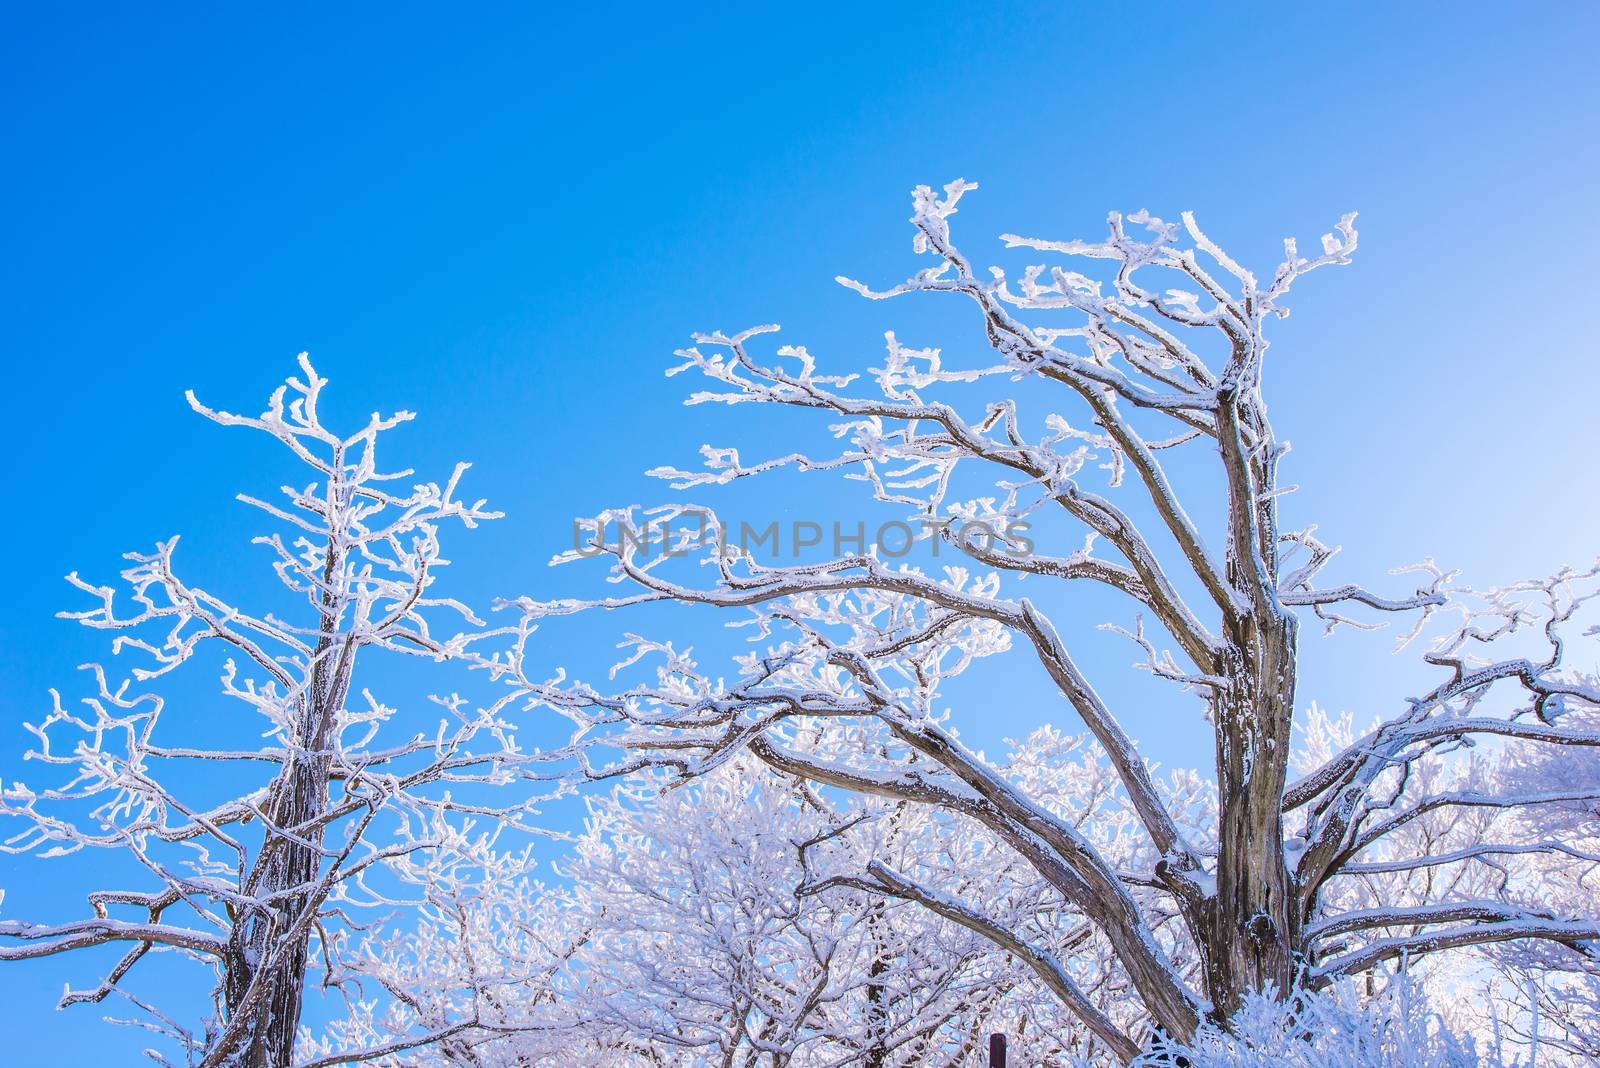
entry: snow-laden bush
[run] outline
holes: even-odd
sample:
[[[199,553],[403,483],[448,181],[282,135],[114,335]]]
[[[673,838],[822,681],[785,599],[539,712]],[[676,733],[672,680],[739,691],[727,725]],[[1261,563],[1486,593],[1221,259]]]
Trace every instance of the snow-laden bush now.
[[[1522,1068],[1523,1063],[1496,1047],[1483,1051],[1472,1039],[1453,1033],[1414,981],[1396,978],[1385,992],[1374,997],[1361,997],[1352,983],[1281,1002],[1264,995],[1250,995],[1233,1019],[1232,1034],[1213,1024],[1204,1024],[1191,1045],[1154,1050],[1133,1062],[1130,1068],[1166,1068],[1186,1062],[1193,1068],[1336,1068]]]

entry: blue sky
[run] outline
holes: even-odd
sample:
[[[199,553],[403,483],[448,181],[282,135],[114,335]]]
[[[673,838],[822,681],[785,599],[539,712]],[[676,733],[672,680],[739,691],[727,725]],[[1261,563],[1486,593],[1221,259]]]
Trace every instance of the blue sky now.
[[[332,382],[331,410],[354,422],[374,408],[420,411],[398,444],[406,464],[442,473],[456,457],[475,461],[471,482],[509,517],[452,543],[457,594],[482,603],[497,593],[573,594],[598,576],[542,566],[567,541],[570,516],[668,495],[641,472],[661,462],[689,466],[700,442],[761,444],[770,434],[751,413],[679,408],[689,383],[660,374],[691,331],[777,321],[827,363],[864,367],[892,326],[908,344],[977,345],[969,320],[905,302],[869,305],[831,283],[835,274],[896,281],[910,268],[907,190],[961,176],[981,182],[956,221],[964,246],[981,260],[1008,229],[1061,238],[1098,234],[1107,209],[1195,210],[1212,235],[1245,263],[1270,267],[1286,234],[1311,242],[1348,209],[1362,212],[1357,266],[1308,278],[1274,342],[1274,422],[1295,444],[1287,477],[1305,487],[1292,506],[1345,548],[1344,575],[1368,577],[1431,552],[1486,584],[1593,558],[1596,547],[1593,282],[1598,270],[1594,48],[1600,13],[1592,4],[1506,5],[1018,5],[917,3],[745,9],[478,5],[277,5],[269,12],[144,5],[12,6],[0,27],[0,113],[8,254],[0,262],[5,393],[7,611],[0,613],[0,776],[22,778],[23,729],[99,646],[52,613],[78,604],[60,575],[113,576],[120,553],[181,532],[194,571],[220,590],[258,590],[247,538],[261,526],[230,494],[272,488],[292,473],[269,449],[192,416],[183,389],[225,408],[253,410],[306,348]],[[0,1022],[11,1022],[3,1064],[127,1062],[139,1036],[96,1024],[94,1009],[50,1012],[64,977],[87,978],[88,961],[0,967]],[[1394,708],[1411,676],[1376,643],[1348,637],[1318,648],[1304,693],[1366,718]],[[71,915],[95,874],[89,864],[0,860],[6,916]],[[970,729],[984,743],[1061,715],[1034,681],[1018,679],[1014,702]],[[613,626],[584,625],[552,637],[554,658],[589,664]],[[1185,731],[1138,731],[1166,762],[1202,762]]]

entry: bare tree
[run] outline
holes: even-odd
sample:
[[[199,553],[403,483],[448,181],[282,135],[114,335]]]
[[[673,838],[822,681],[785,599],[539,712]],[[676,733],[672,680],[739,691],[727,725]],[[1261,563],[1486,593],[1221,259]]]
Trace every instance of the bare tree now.
[[[1229,257],[1194,222],[1113,214],[1103,241],[1003,240],[1043,259],[1015,276],[976,268],[951,240],[950,220],[970,183],[914,191],[915,250],[934,262],[887,291],[840,279],[869,298],[948,293],[971,303],[993,360],[951,368],[937,349],[912,350],[893,336],[865,391],[854,374],[822,374],[807,349],[787,346],[764,358],[755,346],[774,326],[698,336],[673,372],[697,371],[709,381],[689,402],[768,405],[819,412],[843,448],[746,462],[736,449],[704,447],[704,470],[655,469],[681,491],[786,469],[844,472],[899,513],[927,544],[916,561],[894,563],[877,549],[797,561],[761,558],[702,504],[611,511],[585,521],[582,542],[557,561],[607,556],[622,594],[588,601],[517,601],[526,624],[557,614],[668,601],[738,610],[758,643],[729,681],[669,644],[637,638],[626,670],[656,672],[608,698],[583,685],[525,686],[590,724],[591,737],[627,755],[584,758],[591,776],[660,765],[692,778],[747,750],[775,769],[826,787],[934,807],[984,825],[1105,942],[1151,1026],[1185,1041],[1205,1017],[1225,1023],[1254,991],[1284,992],[1451,947],[1533,938],[1594,954],[1597,921],[1527,904],[1439,895],[1411,905],[1338,911],[1328,889],[1381,863],[1391,869],[1444,870],[1526,845],[1484,840],[1462,855],[1383,853],[1408,825],[1442,810],[1516,809],[1597,797],[1600,783],[1585,780],[1518,792],[1432,788],[1409,768],[1483,740],[1594,747],[1600,734],[1566,713],[1600,704],[1600,692],[1568,674],[1563,661],[1574,616],[1593,593],[1594,570],[1478,593],[1426,562],[1420,587],[1400,595],[1316,581],[1337,550],[1279,520],[1285,443],[1269,421],[1263,385],[1268,326],[1301,276],[1349,261],[1358,238],[1350,215],[1309,259],[1287,240],[1284,259],[1264,282]],[[944,681],[1014,644],[1032,655],[1100,745],[1150,850],[1146,867],[1121,869],[1076,825],[963,742],[938,707]],[[1137,645],[1141,668],[1198,697],[1215,736],[1214,843],[1203,842],[1179,819],[1127,730],[1042,602],[1091,603],[1091,589],[1109,590],[1130,608],[1116,628]],[[1441,680],[1295,782],[1288,779],[1304,617],[1335,627],[1371,625],[1371,615],[1407,614]],[[986,935],[1033,968],[1120,1058],[1142,1039],[1099,1011],[1060,962],[1061,931],[1023,939],[974,887],[963,900],[876,859],[851,884],[921,904]],[[1002,595],[1000,575],[1026,580],[1037,596]],[[835,745],[838,732],[866,724],[867,737]],[[942,573],[923,564],[938,548],[949,548]],[[682,575],[694,563],[713,583]]]
[[[378,435],[413,417],[404,411],[344,436],[325,428],[318,412],[324,382],[302,355],[303,381],[292,377],[257,418],[214,411],[189,396],[193,409],[217,423],[262,431],[282,442],[315,479],[303,488],[285,487],[282,505],[240,495],[288,531],[255,538],[290,595],[286,614],[246,611],[179,577],[173,566],[177,537],[137,554],[122,575],[134,604],[124,611],[113,588],[68,577],[97,603],[65,616],[116,634],[112,652],[148,658],[123,681],[90,664],[97,690],[77,710],[56,698],[29,757],[64,772],[63,783],[39,791],[17,783],[4,789],[0,812],[24,825],[2,848],[50,857],[89,848],[113,851],[136,862],[149,887],[94,889],[87,918],[55,924],[0,920],[0,960],[21,960],[111,943],[128,949],[95,986],[64,994],[63,1006],[121,994],[150,1011],[192,1064],[281,1068],[292,1063],[303,994],[316,957],[329,970],[354,909],[406,902],[406,866],[433,863],[491,833],[471,826],[523,825],[532,793],[499,808],[474,788],[539,778],[541,758],[520,749],[504,712],[519,693],[496,685],[494,699],[479,708],[457,695],[438,698],[438,714],[402,715],[359,684],[356,665],[379,651],[442,661],[461,658],[489,632],[465,605],[435,593],[441,523],[472,525],[499,515],[456,497],[463,464],[445,482],[390,488],[410,471],[382,472],[375,456]],[[123,983],[150,951],[175,951],[207,961],[216,973],[215,1011],[198,1033]],[[149,683],[216,651],[223,695],[245,712],[226,733],[245,739],[239,749],[187,742],[180,732],[218,737],[215,713],[192,707],[176,722]],[[450,789],[473,792],[471,805],[451,798]]]

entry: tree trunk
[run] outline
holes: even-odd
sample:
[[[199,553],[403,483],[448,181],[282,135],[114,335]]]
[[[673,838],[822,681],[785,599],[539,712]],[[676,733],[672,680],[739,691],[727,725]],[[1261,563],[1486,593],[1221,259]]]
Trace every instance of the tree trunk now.
[[[1224,669],[1231,688],[1212,704],[1216,727],[1219,798],[1219,854],[1216,895],[1206,962],[1206,983],[1214,1020],[1226,1021],[1240,1006],[1246,993],[1271,989],[1281,996],[1292,984],[1300,925],[1283,850],[1281,808],[1288,759],[1295,688],[1296,620],[1286,612],[1266,622],[1247,615],[1230,641],[1232,661]]]
[[[284,1068],[292,1064],[307,972],[311,926],[305,914],[320,907],[321,899],[312,899],[322,866],[325,825],[313,822],[327,810],[330,759],[326,754],[336,710],[342,707],[353,672],[356,646],[342,640],[336,657],[332,652],[340,614],[330,595],[324,599],[323,632],[315,653],[316,664],[298,726],[299,751],[273,785],[264,813],[277,830],[296,833],[293,839],[264,828],[262,849],[242,888],[254,900],[272,899],[272,904],[251,908],[235,919],[224,986],[227,1014],[224,1026],[235,1036],[219,1063],[230,1068]],[[330,546],[323,579],[330,584],[339,567],[340,555]]]
[[[872,958],[869,964],[866,989],[867,1009],[867,1022],[871,1043],[865,1052],[863,1063],[867,1068],[887,1068],[889,1053],[886,1042],[888,1027],[887,993],[881,978],[890,970],[880,936],[880,927],[885,907],[880,899],[870,906],[867,922],[873,948]]]
[[[230,946],[225,988],[227,1019],[230,1029],[241,1014],[245,1016],[235,1044],[220,1061],[229,1068],[281,1068],[292,1064],[308,961],[310,925],[289,933],[307,908],[316,907],[308,891],[318,878],[321,857],[310,845],[321,845],[322,833],[312,832],[305,844],[269,837],[246,885],[246,892],[259,900],[299,887],[303,891],[278,898],[274,906],[250,910],[236,920]],[[267,815],[279,829],[302,826],[322,813],[326,805],[326,772],[322,761],[300,756],[277,784],[267,807]]]

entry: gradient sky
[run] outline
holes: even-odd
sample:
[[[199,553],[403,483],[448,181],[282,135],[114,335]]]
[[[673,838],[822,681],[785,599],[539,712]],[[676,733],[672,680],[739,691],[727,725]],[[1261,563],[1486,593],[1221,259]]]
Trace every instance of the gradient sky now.
[[[690,382],[660,374],[691,331],[775,321],[834,366],[865,367],[891,326],[909,343],[972,352],[971,322],[903,302],[873,306],[833,285],[834,274],[894,282],[910,270],[907,190],[961,176],[981,182],[955,222],[965,249],[984,260],[1005,230],[1063,238],[1098,235],[1107,210],[1196,211],[1212,236],[1257,271],[1271,269],[1286,234],[1308,247],[1347,210],[1361,211],[1357,265],[1307,278],[1275,338],[1270,393],[1275,424],[1295,445],[1285,477],[1304,486],[1291,508],[1346,548],[1342,575],[1367,578],[1430,553],[1486,585],[1591,559],[1597,549],[1594,284],[1600,275],[1595,4],[1149,5],[918,3],[770,8],[488,5],[281,5],[257,14],[196,5],[13,5],[0,23],[0,105],[7,254],[0,261],[8,521],[0,529],[8,582],[0,638],[0,776],[39,778],[18,759],[52,685],[80,692],[74,669],[100,645],[52,613],[79,605],[62,574],[112,578],[122,552],[183,532],[185,558],[208,586],[248,593],[262,580],[247,538],[261,526],[230,494],[298,477],[270,448],[199,420],[181,400],[187,387],[214,405],[253,412],[306,348],[332,383],[329,410],[349,424],[374,408],[418,410],[420,422],[398,439],[405,463],[442,475],[457,457],[475,461],[470,483],[509,517],[449,543],[455,593],[481,604],[497,593],[569,594],[597,586],[595,573],[544,569],[574,514],[670,495],[641,472],[661,462],[689,466],[700,441],[763,445],[753,413],[680,408]],[[0,1065],[132,1063],[141,1035],[99,1025],[94,1008],[51,1011],[63,980],[91,981],[88,959],[0,966]],[[1302,693],[1365,718],[1394,710],[1410,677],[1376,642],[1346,636],[1319,648]],[[6,917],[77,916],[100,862],[0,859]],[[1064,714],[1035,680],[1020,679],[1013,699],[968,732],[985,744]],[[1166,763],[1203,763],[1193,733],[1134,720]],[[557,659],[604,660],[606,624],[566,630]]]

